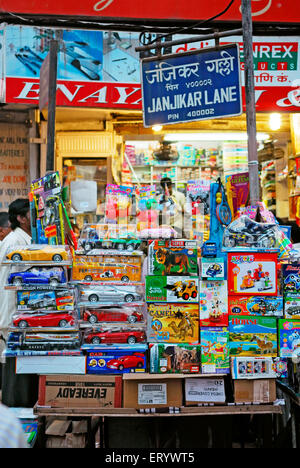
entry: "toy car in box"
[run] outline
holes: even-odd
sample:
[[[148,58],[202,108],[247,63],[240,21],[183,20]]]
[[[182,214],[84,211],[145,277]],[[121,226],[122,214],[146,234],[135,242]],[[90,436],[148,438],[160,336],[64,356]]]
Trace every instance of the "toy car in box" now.
[[[6,254],[6,258],[15,262],[37,262],[52,261],[58,263],[64,261],[71,261],[71,257],[69,252],[65,246],[45,245],[40,245],[31,245],[12,249]]]
[[[144,322],[144,304],[130,304],[125,306],[119,305],[103,305],[96,308],[85,308],[83,314],[83,321],[90,324],[96,324],[100,322],[108,322],[135,323],[139,323]]]
[[[284,302],[284,317],[287,319],[300,319],[300,297],[299,293],[291,293],[287,292],[285,293]]]
[[[198,267],[197,260],[198,262],[197,242],[188,240],[155,240],[149,241],[148,250],[148,274],[151,275],[163,276],[176,275],[186,275],[197,276],[198,272]]]
[[[243,253],[238,251],[239,252],[228,252],[228,295],[247,295],[276,296],[278,284],[277,281],[277,252],[254,252],[248,251]]]
[[[165,303],[148,303],[147,334],[148,342],[189,343],[199,343],[199,304]]]
[[[299,358],[300,354],[300,320],[283,319],[278,319],[278,330],[279,352],[279,356],[285,358],[283,357],[292,358]]]
[[[126,231],[118,229],[113,230],[112,228],[105,229],[103,226],[97,225],[86,225],[83,229],[80,235],[79,246],[83,248],[86,254],[95,249],[110,249],[123,250],[131,252],[138,249],[141,244],[141,240],[137,238],[135,232]]]
[[[286,360],[280,358],[264,357],[232,357],[231,360],[231,374],[233,379],[263,379],[286,378],[287,374],[287,364]]]
[[[74,310],[74,293],[66,289],[58,290],[32,291],[27,290],[17,291],[17,310],[35,310],[39,309],[56,310]]]
[[[146,301],[151,302],[174,302],[197,303],[199,299],[198,290],[198,284],[199,282],[198,277],[186,276],[146,276],[145,289],[146,287]]]
[[[23,350],[32,351],[54,351],[75,350],[80,349],[81,341],[81,337],[79,332],[74,332],[63,330],[64,331],[46,332],[30,332],[25,330],[23,331],[18,331],[10,333],[8,338],[7,345],[8,350],[13,351]]]
[[[31,285],[48,285],[52,287],[55,287],[59,285],[65,285],[67,281],[67,275],[64,268],[60,266],[53,267],[47,266],[33,266],[28,269],[21,271],[11,273],[8,277],[8,285],[19,286],[30,284]]]
[[[125,344],[127,343],[132,345],[136,343],[146,343],[146,334],[144,328],[130,327],[125,325],[121,326],[113,325],[105,324],[107,325],[102,325],[92,329],[93,330],[86,330],[84,334],[84,342],[87,344],[91,344],[95,345],[102,344]]]
[[[148,345],[135,345],[96,345],[98,346],[83,345],[82,348],[87,357],[86,366],[86,370],[87,374],[111,374],[134,373],[145,373],[147,368],[147,357]]]
[[[170,373],[192,373],[190,374],[200,373],[201,369],[201,348],[200,344],[194,345],[178,343],[179,344],[170,344],[155,343],[149,344],[150,362],[150,373],[157,373],[161,374]]]
[[[201,260],[201,277],[202,279],[213,280],[224,280],[225,271],[224,258],[219,257],[213,258],[208,258],[202,257]]]
[[[283,300],[282,296],[265,296],[267,297],[259,296],[243,296],[236,295],[228,297],[228,311],[230,315],[249,315],[266,316],[270,316],[283,317]]]
[[[229,347],[229,335],[227,327],[204,327],[200,329],[201,357],[201,369],[203,374],[218,374],[222,373],[226,374],[230,372]]]
[[[13,326],[21,329],[39,327],[57,327],[62,328],[73,327],[76,321],[75,318],[74,313],[61,311],[49,312],[38,311],[38,312],[29,313],[31,312],[18,313],[13,316]]]
[[[228,326],[228,308],[227,285],[227,281],[200,281],[200,327],[208,326],[212,327],[221,326],[221,327]]]
[[[300,291],[300,264],[292,263],[294,264],[283,264],[282,267],[282,275],[283,289],[285,293],[299,293]]]
[[[265,356],[276,357],[278,349],[277,344],[277,321],[276,317],[270,317],[231,315],[229,318],[229,336],[230,356]]]
[[[121,284],[119,285],[110,284],[106,284],[92,285],[85,285],[81,286],[80,291],[80,302],[84,303],[85,302],[95,303],[99,302],[115,304],[125,303],[138,302],[143,300],[143,293],[142,288],[140,284],[134,285]]]

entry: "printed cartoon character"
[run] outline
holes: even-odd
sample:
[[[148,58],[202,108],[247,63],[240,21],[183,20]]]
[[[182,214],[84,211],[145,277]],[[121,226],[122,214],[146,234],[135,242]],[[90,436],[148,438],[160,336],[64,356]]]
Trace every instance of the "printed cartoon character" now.
[[[213,361],[213,355],[212,357],[214,346],[217,343],[215,342],[207,341],[206,344],[201,344],[202,354],[204,356],[208,363],[212,363]]]
[[[220,320],[222,316],[222,312],[220,308],[220,307],[222,303],[223,302],[218,299],[216,299],[213,304],[209,313],[209,318],[213,321],[218,321]]]
[[[259,263],[258,266],[259,267],[255,269],[253,273],[253,279],[256,281],[260,281],[263,277],[264,279],[265,274],[262,268],[263,268],[261,263]]]
[[[265,276],[261,278],[260,283],[260,287],[257,289],[260,291],[262,291],[270,289],[273,287],[271,280],[269,276],[269,272],[267,272],[263,275]]]
[[[254,287],[254,280],[251,274],[251,270],[248,270],[246,275],[242,278],[242,282],[240,288],[241,289],[248,289]]]

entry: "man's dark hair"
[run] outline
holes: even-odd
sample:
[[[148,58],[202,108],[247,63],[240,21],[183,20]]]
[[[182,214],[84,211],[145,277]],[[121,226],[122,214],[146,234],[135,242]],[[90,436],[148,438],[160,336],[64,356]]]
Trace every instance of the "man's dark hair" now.
[[[7,212],[0,212],[0,226],[1,228],[5,228],[9,226],[9,216]]]
[[[166,185],[168,186],[172,185],[172,181],[171,178],[167,177],[165,177],[161,179],[160,183],[162,187],[165,187]]]
[[[18,227],[20,227],[19,221],[17,219],[18,216],[26,216],[30,208],[28,199],[17,199],[10,204],[8,214],[9,212],[9,222],[10,220],[12,230],[14,230]]]

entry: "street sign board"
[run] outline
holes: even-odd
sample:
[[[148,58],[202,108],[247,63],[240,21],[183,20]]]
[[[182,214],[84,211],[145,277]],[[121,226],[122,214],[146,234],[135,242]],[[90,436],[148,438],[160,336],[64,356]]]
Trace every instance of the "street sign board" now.
[[[142,59],[141,69],[144,126],[149,127],[159,123],[164,125],[199,120],[203,120],[235,116],[242,113],[241,83],[240,76],[239,48],[237,44],[229,44],[224,46],[209,48],[182,54],[168,55],[160,57]]]

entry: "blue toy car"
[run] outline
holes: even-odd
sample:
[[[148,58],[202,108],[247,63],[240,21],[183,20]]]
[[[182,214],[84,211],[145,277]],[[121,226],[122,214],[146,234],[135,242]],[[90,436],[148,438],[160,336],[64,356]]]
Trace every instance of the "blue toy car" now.
[[[11,273],[8,278],[8,284],[16,286],[20,286],[24,284],[48,284],[52,286],[56,286],[67,282],[65,271],[62,267],[48,267],[34,266],[22,272]]]

